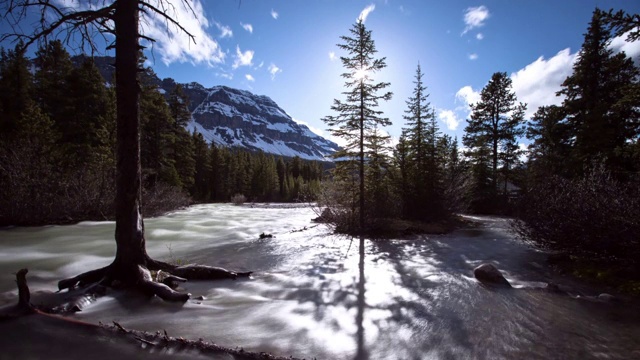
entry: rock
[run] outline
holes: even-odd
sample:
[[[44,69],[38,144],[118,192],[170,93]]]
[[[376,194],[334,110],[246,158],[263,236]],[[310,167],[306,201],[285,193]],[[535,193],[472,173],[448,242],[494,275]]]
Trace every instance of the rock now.
[[[272,238],[275,237],[271,234],[267,234],[263,232],[259,236],[260,239]]]
[[[485,284],[501,286],[512,288],[510,284],[504,277],[500,271],[494,265],[489,263],[484,263],[474,269],[474,275],[476,279]]]
[[[549,292],[554,293],[565,295],[571,295],[571,294],[576,292],[570,287],[552,282],[549,282],[544,289],[545,290]]]
[[[603,293],[597,296],[598,300],[605,302],[610,302],[615,300],[616,299],[613,295],[605,293]]]

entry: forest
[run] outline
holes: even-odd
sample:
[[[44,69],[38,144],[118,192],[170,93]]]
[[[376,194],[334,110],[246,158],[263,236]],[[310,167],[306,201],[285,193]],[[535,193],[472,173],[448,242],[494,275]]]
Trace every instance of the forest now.
[[[81,61],[76,65],[60,40],[52,40],[39,48],[34,59],[27,59],[21,43],[13,49],[0,51],[0,187],[13,190],[0,194],[0,225],[29,225],[75,222],[90,219],[112,219],[114,215],[113,201],[115,192],[116,109],[114,88],[101,75],[91,57],[80,57]],[[200,133],[188,133],[185,127],[191,116],[181,85],[176,85],[173,92],[163,95],[153,83],[153,70],[147,66],[141,74],[140,117],[144,208],[145,215],[154,216],[196,202],[226,202],[236,195],[249,201],[312,201],[317,195],[325,166],[321,163],[217,146],[206,142]]]

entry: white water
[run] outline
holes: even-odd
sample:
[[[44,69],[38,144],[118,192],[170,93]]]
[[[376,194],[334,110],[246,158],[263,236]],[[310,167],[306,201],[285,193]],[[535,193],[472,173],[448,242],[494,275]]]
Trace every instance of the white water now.
[[[555,278],[546,270],[545,255],[514,239],[502,219],[480,218],[484,226],[474,229],[462,229],[448,235],[377,242],[366,241],[364,265],[364,316],[360,325],[358,320],[359,242],[332,235],[327,228],[309,221],[316,216],[309,208],[240,207],[229,205],[199,205],[161,217],[145,220],[147,247],[150,256],[163,260],[207,264],[240,271],[256,271],[249,280],[186,283],[183,290],[205,298],[178,305],[113,291],[73,317],[87,321],[109,323],[114,320],[126,327],[151,331],[166,329],[171,336],[210,340],[220,345],[308,358],[329,359],[367,358],[374,359],[512,359],[588,358],[621,359],[640,357],[640,321],[636,305],[594,302],[528,289]],[[57,280],[109,264],[115,252],[114,224],[109,222],[86,222],[75,225],[0,230],[0,306],[15,302],[17,296],[13,273],[24,266],[30,269],[28,279],[32,291],[56,289]],[[519,289],[495,290],[484,288],[473,278],[472,270],[479,263],[493,261]],[[262,232],[276,235],[273,239],[258,239]],[[363,336],[363,343],[357,342],[359,329]]]

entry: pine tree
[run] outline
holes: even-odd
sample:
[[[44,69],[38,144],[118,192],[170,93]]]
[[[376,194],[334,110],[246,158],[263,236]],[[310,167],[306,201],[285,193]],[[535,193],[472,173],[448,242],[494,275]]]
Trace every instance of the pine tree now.
[[[55,40],[47,43],[39,48],[34,59],[34,63],[36,70],[34,77],[34,99],[45,113],[53,120],[59,130],[63,134],[68,132],[69,128],[74,128],[73,124],[70,125],[66,123],[68,114],[66,111],[69,104],[68,81],[75,78],[70,76],[73,69],[73,65],[69,54],[64,47],[61,41]],[[61,140],[66,143],[65,135]]]
[[[0,134],[6,139],[14,139],[23,112],[32,107],[32,76],[29,70],[29,62],[25,55],[24,44],[18,42],[14,50],[6,51],[2,50],[0,61],[0,108],[2,112],[0,115]]]
[[[367,163],[365,177],[365,185],[366,203],[369,215],[375,218],[380,218],[395,216],[393,207],[394,203],[391,193],[390,179],[387,175],[390,167],[390,161],[387,155],[390,149],[388,149],[389,137],[388,135],[381,134],[377,127],[372,128],[365,136],[366,146],[367,151],[366,153]]]
[[[344,86],[348,90],[342,93],[346,97],[344,101],[335,99],[331,109],[338,114],[328,116],[323,119],[331,128],[330,133],[345,140],[346,144],[342,149],[334,154],[335,159],[357,162],[359,211],[359,223],[358,228],[361,232],[365,227],[365,136],[368,131],[376,127],[391,125],[389,119],[382,117],[382,112],[376,109],[381,100],[391,100],[392,92],[381,93],[390,85],[387,81],[374,83],[372,76],[386,67],[386,58],[374,58],[377,51],[369,29],[368,31],[361,19],[350,29],[351,36],[340,36],[344,43],[338,44],[339,48],[347,52],[347,56],[341,57],[341,61],[346,72],[341,75],[346,79]],[[337,166],[334,172],[342,170],[351,171],[350,166]],[[336,175],[334,179],[344,178],[346,174]]]
[[[571,128],[573,153],[573,171],[577,174],[581,173],[585,165],[590,166],[595,159],[605,158],[609,169],[619,172],[635,167],[622,157],[630,139],[636,139],[640,133],[640,88],[638,83],[639,71],[632,61],[623,53],[614,54],[610,48],[611,34],[604,20],[604,12],[596,8],[594,12],[581,49],[573,68],[573,74],[564,81],[558,94],[566,97],[562,105],[566,113],[568,122]]]
[[[67,76],[65,88],[65,101],[58,105],[66,104],[60,114],[61,118],[56,120],[61,136],[60,141],[65,150],[69,161],[76,164],[93,162],[102,160],[112,162],[115,155],[113,151],[115,140],[115,106],[113,97],[109,92],[99,71],[92,58],[85,58],[80,66],[71,70]],[[54,99],[44,98],[48,101],[53,101]],[[86,154],[91,154],[88,158]]]
[[[196,199],[200,201],[209,201],[211,196],[209,186],[209,182],[211,181],[212,163],[211,158],[212,154],[206,141],[201,133],[194,132],[192,136],[193,138],[195,166],[194,181],[189,193]]]
[[[154,85],[143,87],[140,97],[141,151],[141,163],[147,178],[146,180],[147,184],[153,186],[159,181],[172,186],[181,186],[181,181],[175,166],[175,158],[173,152],[176,140],[174,122],[164,97],[163,95],[159,93]]]
[[[529,146],[529,165],[532,171],[537,174],[543,176],[554,174],[568,176],[566,163],[570,156],[570,126],[566,120],[566,116],[563,107],[553,105],[540,107],[533,116],[526,129],[526,137],[533,141]]]
[[[477,183],[475,188],[480,192],[475,195],[476,200],[485,203],[495,201],[498,190],[498,167],[502,163],[506,175],[509,171],[509,162],[514,160],[511,156],[514,151],[512,146],[515,142],[517,137],[523,134],[522,124],[526,105],[521,103],[516,105],[517,98],[512,89],[512,82],[506,73],[493,73],[491,80],[481,91],[481,100],[476,104],[472,105],[472,113],[467,125],[463,139],[463,143],[469,150],[466,154],[471,157]],[[488,156],[490,169],[484,168]],[[501,179],[505,184],[508,180],[508,176]],[[485,187],[489,182],[490,188]]]

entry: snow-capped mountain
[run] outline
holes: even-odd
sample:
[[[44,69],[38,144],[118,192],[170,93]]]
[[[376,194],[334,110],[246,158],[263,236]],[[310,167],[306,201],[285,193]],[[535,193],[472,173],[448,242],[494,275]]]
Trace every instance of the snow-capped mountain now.
[[[297,123],[269,97],[256,95],[248,91],[240,90],[224,86],[204,87],[200,83],[193,82],[188,84],[182,84],[189,101],[189,109],[192,113],[192,118],[188,126],[189,131],[195,130],[201,133],[208,142],[224,146],[245,148],[251,150],[261,150],[266,153],[292,157],[297,156],[304,159],[327,161],[333,161],[328,157],[338,149],[338,145],[310,131],[307,126]],[[94,57],[95,63],[106,81],[112,81],[114,74],[114,57]],[[176,82],[170,78],[160,79],[154,75],[148,80],[157,85],[160,92],[168,94],[175,88]],[[76,64],[80,64],[84,58],[82,55],[71,58]]]
[[[250,92],[223,86],[215,86],[211,88],[205,88],[196,82],[184,85],[185,93],[189,96],[192,118],[188,126],[189,131],[195,130],[202,134],[207,141],[224,146],[245,148],[251,150],[260,150],[268,153],[286,156],[298,156],[304,159],[330,161],[329,156],[338,149],[338,145],[314,133],[305,125],[296,123],[292,118],[269,97],[257,95]],[[173,85],[165,79],[161,87],[168,93]]]

